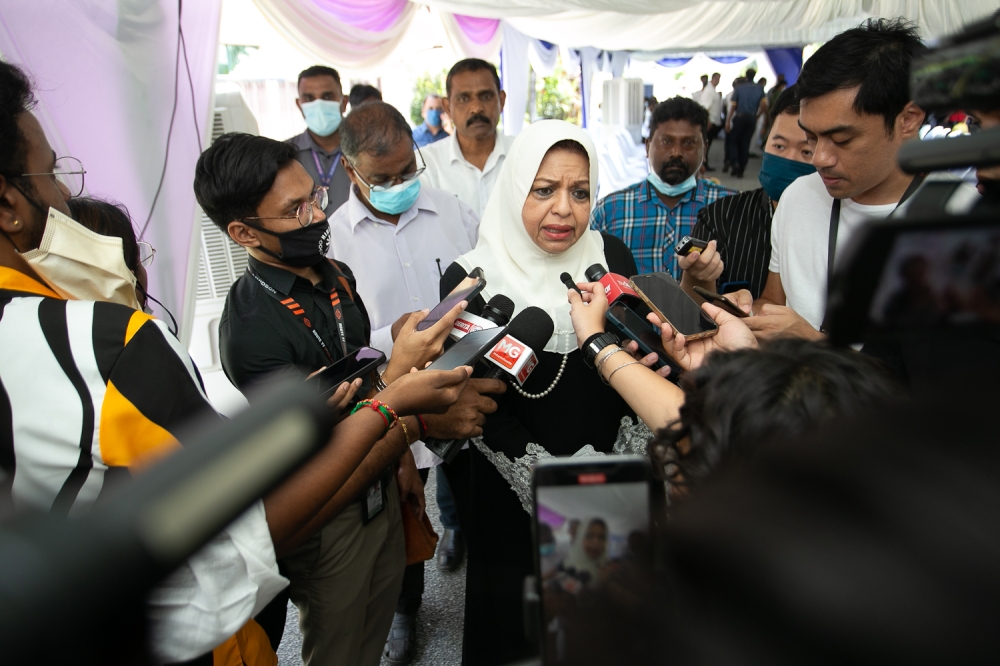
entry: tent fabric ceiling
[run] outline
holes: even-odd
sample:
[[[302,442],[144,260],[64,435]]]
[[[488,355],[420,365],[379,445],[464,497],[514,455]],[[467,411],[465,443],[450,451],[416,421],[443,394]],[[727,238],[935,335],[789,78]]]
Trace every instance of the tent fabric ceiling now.
[[[996,0],[638,0],[628,4],[607,0],[550,0],[544,4],[528,0],[420,0],[440,10],[502,19],[529,36],[570,47],[592,46],[606,50],[679,51],[718,49],[758,48],[762,46],[800,45],[824,41],[870,17],[905,17],[918,23],[924,38],[936,38],[959,31],[966,23],[985,17],[1000,7]]]

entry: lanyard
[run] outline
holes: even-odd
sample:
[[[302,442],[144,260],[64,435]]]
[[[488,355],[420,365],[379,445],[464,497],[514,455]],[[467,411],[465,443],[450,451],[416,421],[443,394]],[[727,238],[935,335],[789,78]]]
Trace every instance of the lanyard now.
[[[247,270],[265,289],[269,294],[283,305],[301,321],[319,345],[330,362],[335,362],[327,346],[318,332],[312,325],[311,321],[305,316],[305,311],[295,299],[290,297],[282,299],[277,292],[248,266]],[[339,336],[341,349],[345,358],[347,354],[346,333],[343,314],[343,310],[338,292],[334,289],[330,294],[331,306],[334,310],[335,320]]]
[[[320,159],[316,150],[311,148],[311,151],[320,181],[320,185],[324,187],[329,187],[337,167],[339,161],[340,151],[339,149],[334,153],[331,166],[328,173],[324,174]]]

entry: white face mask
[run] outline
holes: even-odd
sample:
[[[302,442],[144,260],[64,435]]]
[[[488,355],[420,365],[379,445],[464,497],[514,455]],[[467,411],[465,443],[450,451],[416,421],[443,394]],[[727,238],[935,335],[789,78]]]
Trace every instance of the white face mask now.
[[[56,210],[50,207],[44,234],[39,248],[21,255],[55,292],[66,299],[115,302],[140,310],[136,294],[136,279],[125,263],[121,238],[97,234]]]

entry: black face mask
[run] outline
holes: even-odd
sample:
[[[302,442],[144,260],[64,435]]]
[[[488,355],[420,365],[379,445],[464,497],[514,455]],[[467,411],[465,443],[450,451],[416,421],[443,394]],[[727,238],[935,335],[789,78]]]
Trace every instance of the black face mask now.
[[[306,267],[314,265],[324,259],[329,248],[331,232],[329,224],[325,219],[307,226],[281,233],[272,232],[254,224],[244,221],[248,226],[278,238],[280,243],[281,253],[277,254],[260,245],[258,249],[291,267]]]

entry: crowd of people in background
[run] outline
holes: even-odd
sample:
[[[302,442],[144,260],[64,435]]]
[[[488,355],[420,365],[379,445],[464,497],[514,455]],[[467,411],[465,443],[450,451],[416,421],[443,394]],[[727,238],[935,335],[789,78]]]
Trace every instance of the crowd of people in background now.
[[[407,564],[403,512],[423,516],[428,470],[438,465],[436,498],[444,528],[435,566],[452,573],[467,559],[463,664],[507,664],[539,653],[524,631],[523,580],[536,569],[525,469],[542,457],[611,452],[622,431],[642,421],[653,470],[681,507],[731,460],[753,458],[783,436],[797,441],[928,381],[919,362],[827,347],[824,320],[826,292],[836,254],[865,220],[896,214],[924,181],[900,171],[896,154],[926,121],[907,89],[910,64],[925,48],[912,24],[883,18],[839,34],[809,57],[793,86],[780,76],[772,89],[750,68],[723,100],[719,73],[706,74],[694,98],[648,99],[643,134],[648,178],[597,201],[598,153],[591,135],[565,120],[539,120],[513,138],[496,129],[507,98],[494,64],[465,59],[450,68],[443,93],[426,95],[416,129],[369,84],[344,90],[338,70],[318,64],[299,73],[296,101],[308,129],[284,142],[235,132],[218,137],[201,155],[192,177],[197,201],[210,220],[249,255],[247,271],[230,287],[219,329],[222,368],[253,406],[259,381],[281,370],[308,376],[366,345],[383,351],[388,363],[373,376],[340,386],[329,401],[332,410],[358,403],[336,426],[324,451],[211,542],[152,594],[148,605],[154,656],[165,663],[275,663],[289,600],[298,608],[305,665],[410,663],[418,642],[416,617],[424,591],[424,561]],[[8,480],[1,500],[71,515],[99,501],[123,477],[184,444],[180,423],[195,414],[214,414],[193,364],[169,327],[145,312],[149,290],[145,271],[156,250],[136,238],[127,209],[108,202],[71,192],[36,116],[30,78],[20,67],[0,62],[0,364],[0,469]],[[596,263],[621,276],[666,272],[700,303],[695,287],[726,295],[745,317],[703,303],[719,333],[690,341],[651,313],[670,361],[684,374],[665,378],[629,341],[606,337],[606,291],[584,275]],[[480,313],[498,295],[545,312],[555,326],[524,385],[470,376],[471,369],[417,371],[439,356],[460,312]],[[541,570],[543,584],[561,590],[569,604],[626,564],[630,552],[610,553],[608,522],[595,515],[557,535],[550,527],[536,535],[553,553]],[[725,132],[725,171],[742,178],[756,138],[763,148],[758,188],[738,192],[709,179],[708,148]],[[478,267],[488,283],[484,291],[427,328],[417,324]],[[425,438],[472,441],[446,465],[424,445]],[[680,257],[673,249],[687,235],[707,242],[705,248]],[[76,239],[77,258],[60,257],[53,236]],[[567,273],[579,284],[569,292],[559,276]],[[993,110],[968,110],[988,124]]]

